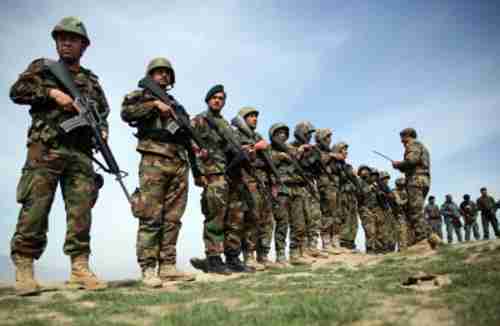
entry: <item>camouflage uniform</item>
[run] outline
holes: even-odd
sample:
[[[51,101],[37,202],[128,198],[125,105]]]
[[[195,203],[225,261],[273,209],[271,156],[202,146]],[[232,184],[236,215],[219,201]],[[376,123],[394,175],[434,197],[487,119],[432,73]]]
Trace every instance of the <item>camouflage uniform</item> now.
[[[298,156],[298,149],[288,144],[284,144],[288,152],[282,151],[275,141],[273,135],[280,129],[284,129],[288,132],[288,127],[284,124],[278,123],[271,126],[269,131],[269,135],[271,142],[271,157],[281,176],[282,183],[278,190],[278,202],[274,209],[273,214],[276,222],[275,237],[275,246],[277,257],[284,257],[285,253],[286,239],[289,225],[290,229],[290,239],[289,244],[291,261],[299,258],[301,249],[305,243],[305,236],[306,228],[305,217],[307,213],[305,204],[306,196],[305,182],[299,175],[291,161]]]
[[[335,170],[335,161],[331,156],[332,152],[329,145],[325,143],[324,139],[329,135],[331,135],[331,129],[318,129],[316,132],[316,142],[320,151],[323,164],[327,170],[322,172],[318,179],[318,186],[320,195],[321,213],[321,235],[323,248],[326,249],[333,247],[338,240],[339,233],[338,226],[335,222],[338,218],[339,210],[339,190],[340,182],[338,174],[334,174]]]
[[[180,135],[173,135],[166,131],[166,127],[174,118],[161,116],[154,103],[157,99],[147,90],[138,89],[125,96],[122,106],[121,116],[124,121],[137,128],[138,145],[136,149],[141,155],[141,161],[139,167],[139,182],[140,186],[133,195],[134,214],[139,220],[136,249],[138,262],[143,270],[150,267],[155,268],[158,262],[159,266],[163,264],[176,266],[176,245],[182,224],[181,220],[186,207],[188,195],[188,181],[189,167],[185,143],[186,139]]]
[[[442,220],[440,211],[439,207],[435,204],[430,203],[425,206],[424,213],[425,218],[430,225],[431,225],[432,231],[438,235],[442,240],[443,238],[442,227]]]
[[[416,132],[412,129],[406,129],[401,132],[401,135],[412,133],[415,137],[411,138],[405,146],[404,160],[395,168],[405,174],[407,192],[408,194],[408,225],[414,234],[414,238],[410,246],[425,239],[431,239],[432,230],[424,218],[423,211],[424,203],[430,187],[431,178],[430,173],[430,154],[426,147],[420,142],[416,140]]]
[[[481,218],[483,230],[483,239],[489,239],[489,224],[491,223],[494,233],[496,237],[500,237],[500,232],[498,226],[498,222],[496,216],[496,205],[493,197],[489,196],[480,196],[477,200],[477,207],[481,212]]]
[[[479,228],[477,221],[478,210],[476,205],[472,200],[471,202],[470,197],[463,201],[460,205],[460,212],[463,217],[465,224],[465,241],[470,241],[471,235],[471,230],[476,241],[480,239]]]
[[[443,217],[445,222],[447,235],[447,239],[448,243],[452,243],[453,239],[453,232],[455,232],[458,242],[462,242],[462,232],[461,234],[462,223],[460,220],[460,214],[458,206],[451,200],[446,200],[441,207],[440,212]]]
[[[90,130],[80,128],[64,135],[59,132],[58,124],[76,115],[76,113],[66,111],[55,102],[48,94],[50,89],[64,90],[47,69],[45,59],[39,59],[32,62],[11,88],[10,97],[17,104],[30,105],[31,125],[28,131],[28,154],[17,189],[17,201],[22,205],[15,233],[11,242],[11,255],[18,254],[37,259],[41,256],[47,244],[48,216],[58,184],[61,185],[67,216],[67,228],[64,246],[64,253],[72,257],[90,254],[91,208],[95,202],[96,187],[94,170],[92,166],[91,155],[92,142]],[[77,72],[71,72],[74,81],[81,93],[96,105],[104,121],[109,112],[109,107],[96,75],[81,66]],[[108,125],[103,125],[105,131]]]
[[[406,213],[406,208],[408,204],[408,196],[405,188],[404,179],[399,177],[396,181],[396,188],[393,192],[395,197],[395,201],[396,225],[396,235],[398,247],[400,251],[405,250],[408,246],[408,231]]]
[[[368,254],[377,252],[381,245],[377,241],[376,234],[377,236],[377,211],[379,204],[373,180],[370,180],[370,175],[360,178],[360,199],[358,203],[358,206],[360,218],[365,234],[366,251]],[[360,174],[363,168],[367,168],[371,174],[371,169],[365,166],[361,166],[357,169]]]

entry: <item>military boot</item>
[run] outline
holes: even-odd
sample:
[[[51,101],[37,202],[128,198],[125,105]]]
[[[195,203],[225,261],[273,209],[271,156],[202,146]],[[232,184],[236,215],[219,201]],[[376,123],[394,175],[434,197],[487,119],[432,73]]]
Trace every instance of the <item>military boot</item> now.
[[[316,258],[321,259],[326,259],[328,258],[328,254],[319,250],[320,249],[308,247],[310,248],[306,248],[305,251],[306,255]]]
[[[231,270],[225,265],[220,256],[209,256],[207,259],[207,273],[214,273],[224,275],[229,275],[231,274]]]
[[[96,276],[89,268],[89,256],[84,254],[85,255],[80,255],[71,257],[71,272],[70,279],[67,283],[68,286],[72,288],[91,290],[98,290],[107,288],[107,284],[99,280]]]
[[[238,273],[253,273],[256,271],[255,268],[248,266],[240,260],[239,255],[240,254],[235,253],[233,254],[226,254],[226,265],[231,272]]]
[[[40,285],[37,282],[34,277],[34,273],[33,258],[19,255],[20,254],[14,254],[12,258],[16,268],[16,274],[15,291],[17,296],[23,296],[39,294],[41,289]]]
[[[285,254],[281,252],[278,252],[276,256],[276,264],[280,266],[279,268],[284,268],[289,267],[289,265],[286,258]]]
[[[253,268],[257,271],[263,271],[267,268],[265,266],[261,264],[255,259],[255,255],[252,253],[245,253],[244,257],[246,265]]]
[[[156,272],[154,267],[144,267],[142,271],[142,282],[145,287],[152,288],[158,288],[162,287],[162,280],[156,276]]]
[[[313,257],[309,255],[305,247],[300,247],[299,249],[299,253],[300,257],[310,262],[311,263],[315,263],[316,261],[317,260]]]
[[[191,265],[196,269],[203,271],[204,273],[208,273],[208,263],[207,259],[193,257],[190,260]]]
[[[268,256],[267,255],[263,255],[258,257],[257,262],[262,265],[265,266],[266,269],[271,268],[281,268],[282,266],[269,260]]]
[[[435,233],[431,233],[431,234],[427,240],[432,249],[434,249],[434,250],[443,245],[443,242],[439,236]]]
[[[175,265],[172,264],[160,263],[158,273],[158,277],[164,282],[173,281],[177,281],[186,282],[193,281],[197,278],[195,276],[189,273],[182,272],[177,270]]]
[[[311,262],[302,257],[301,256],[299,251],[291,251],[289,261],[291,265],[298,266],[307,266],[311,265]]]

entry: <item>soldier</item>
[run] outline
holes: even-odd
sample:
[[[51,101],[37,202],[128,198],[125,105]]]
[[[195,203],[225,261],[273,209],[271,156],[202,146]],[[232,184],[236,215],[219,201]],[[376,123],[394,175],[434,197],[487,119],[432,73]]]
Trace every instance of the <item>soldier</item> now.
[[[441,207],[440,212],[444,219],[446,227],[447,235],[447,239],[448,243],[452,243],[453,239],[453,234],[452,236],[453,231],[455,232],[458,242],[462,242],[462,235],[461,233],[462,223],[460,219],[460,212],[458,206],[453,202],[451,194],[447,194],[445,202]]]
[[[321,209],[319,199],[320,198],[317,186],[317,180],[320,174],[319,166],[320,162],[320,154],[310,142],[315,129],[311,123],[306,121],[302,121],[295,126],[294,135],[295,139],[291,144],[297,151],[299,160],[306,172],[306,174],[314,185],[314,188],[309,191],[305,191],[305,196],[304,200],[305,208],[306,236],[306,240],[301,252],[302,256],[309,256],[317,258],[327,258],[327,254],[318,250],[318,242],[320,233],[321,221]]]
[[[297,161],[298,149],[286,143],[289,137],[289,127],[282,123],[274,123],[269,130],[269,136],[271,143],[271,157],[281,176],[282,183],[278,189],[278,199],[277,204],[274,209],[274,217],[276,222],[275,235],[275,246],[277,258],[277,263],[286,264],[285,251],[286,239],[289,225],[290,229],[290,239],[289,243],[290,255],[289,260],[291,265],[307,265],[311,263],[302,258],[300,252],[305,240],[305,218],[306,212],[305,201],[307,189],[305,187],[307,181],[301,177],[302,173],[301,168]]]
[[[337,225],[340,225],[340,246],[347,249],[355,251],[356,248],[355,241],[358,229],[358,206],[357,199],[359,184],[356,176],[351,165],[346,162],[348,157],[348,144],[344,142],[341,142],[334,145],[334,153],[339,154],[340,159],[336,159],[336,165],[339,177],[340,188],[339,197],[339,202],[340,210]]]
[[[92,132],[86,128],[79,128],[63,135],[60,131],[59,124],[77,115],[77,109],[70,97],[48,70],[46,59],[37,59],[31,63],[11,88],[10,96],[14,103],[31,106],[30,113],[32,120],[28,133],[28,154],[17,189],[17,200],[22,206],[18,219],[17,227],[11,242],[11,256],[16,268],[16,290],[19,295],[37,293],[40,287],[34,277],[33,260],[39,259],[43,253],[47,243],[48,217],[57,187],[60,182],[67,215],[67,229],[63,252],[71,258],[71,269],[69,286],[93,290],[105,288],[106,284],[100,281],[89,268],[91,213],[91,209],[96,199],[96,188],[95,175],[92,165]],[[109,107],[102,89],[95,74],[80,65],[80,59],[91,42],[82,21],[75,17],[66,17],[59,22],[52,31],[60,61],[66,65],[83,96],[95,104],[104,122],[109,112]],[[103,122],[105,131],[102,136],[107,139],[107,124]]]
[[[372,254],[376,253],[377,245],[377,241],[376,237],[377,233],[377,222],[376,209],[379,205],[376,194],[373,188],[373,178],[371,178],[372,169],[365,165],[360,165],[358,168],[358,174],[360,178],[360,194],[358,203],[360,219],[365,232],[366,254]]]
[[[485,240],[489,239],[489,224],[491,223],[494,232],[496,237],[500,237],[500,232],[498,226],[498,222],[496,218],[496,205],[493,197],[488,195],[487,188],[484,187],[480,189],[481,196],[477,200],[477,207],[481,213],[481,218],[483,230],[483,239]]]
[[[396,231],[397,205],[395,202],[395,198],[394,194],[389,185],[390,177],[389,173],[385,171],[380,171],[380,180],[383,184],[382,193],[385,203],[382,207],[384,212],[385,218],[382,225],[383,230],[382,231],[383,238],[380,240],[384,244],[384,252],[391,252],[395,251],[396,245]]]
[[[386,249],[384,239],[384,230],[386,218],[386,214],[385,211],[388,204],[387,199],[382,189],[384,185],[380,181],[380,172],[373,168],[370,174],[370,188],[371,192],[370,197],[375,198],[376,202],[376,206],[371,209],[373,216],[375,219],[375,229],[373,249],[375,254],[382,254],[386,252]]]
[[[406,184],[408,195],[408,216],[409,228],[413,230],[415,236],[410,246],[427,239],[432,248],[436,248],[441,242],[438,236],[433,233],[428,223],[424,220],[423,209],[424,203],[430,187],[431,178],[430,171],[430,155],[428,150],[422,143],[417,140],[417,132],[412,128],[406,128],[400,132],[401,141],[405,148],[404,161],[393,161],[392,164],[394,168],[405,174]]]
[[[470,200],[470,195],[466,193],[463,197],[463,201],[460,205],[460,212],[463,217],[465,224],[465,241],[470,241],[471,231],[473,232],[473,235],[476,240],[480,240],[479,227],[477,221],[478,210],[476,204]]]
[[[442,228],[442,220],[440,211],[439,207],[435,203],[435,197],[430,195],[428,203],[425,207],[424,211],[424,215],[427,222],[430,224],[433,231],[436,234],[442,239],[443,239]]]
[[[179,133],[173,134],[167,131],[169,126],[174,120],[174,110],[172,105],[179,105],[171,95],[167,94],[173,103],[167,104],[158,99],[148,89],[139,89],[131,92],[125,96],[122,106],[121,116],[124,121],[137,128],[138,145],[136,149],[141,155],[141,161],[139,166],[140,186],[132,197],[134,215],[139,219],[139,223],[137,235],[137,259],[142,271],[142,280],[144,285],[150,287],[162,287],[162,282],[183,280],[188,281],[194,280],[193,276],[177,271],[176,266],[176,245],[182,224],[181,220],[187,204],[189,167],[186,146],[189,142],[185,135]],[[169,60],[165,58],[159,57],[150,61],[146,69],[146,74],[165,92],[173,88],[175,81],[175,73]]]
[[[396,235],[399,251],[403,251],[407,249],[408,245],[408,232],[406,212],[406,208],[408,204],[408,196],[406,190],[405,178],[400,177],[396,179],[395,183],[396,187],[394,191],[396,208],[395,210],[396,216]]]
[[[326,167],[326,171],[322,171],[318,179],[318,186],[320,195],[321,213],[321,237],[323,250],[329,253],[336,254],[341,253],[338,251],[339,243],[339,231],[337,227],[336,219],[338,219],[339,209],[339,190],[340,182],[339,175],[335,173],[337,170],[335,166],[336,161],[335,157],[340,161],[342,158],[340,153],[333,153],[330,146],[333,132],[329,129],[317,129],[315,136],[316,143],[321,155],[322,164]]]
[[[243,168],[242,175],[242,179],[249,191],[247,198],[249,208],[245,217],[245,228],[244,255],[247,265],[260,269],[261,265],[265,267],[276,267],[268,258],[272,239],[273,225],[272,204],[274,200],[272,193],[272,186],[274,183],[271,176],[270,168],[263,157],[263,150],[270,156],[270,151],[269,144],[255,131],[257,126],[259,111],[252,107],[243,107],[238,114],[241,119],[233,119],[232,123],[235,127],[235,134],[238,141],[247,152],[251,161],[251,175]],[[255,252],[257,252],[257,260],[258,264],[255,264]]]

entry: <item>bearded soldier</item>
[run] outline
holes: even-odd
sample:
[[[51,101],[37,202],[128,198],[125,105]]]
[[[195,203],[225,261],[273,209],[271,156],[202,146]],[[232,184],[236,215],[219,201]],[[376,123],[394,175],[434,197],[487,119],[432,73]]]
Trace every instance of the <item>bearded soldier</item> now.
[[[39,59],[32,62],[11,88],[10,97],[16,104],[29,105],[32,122],[28,132],[28,153],[21,179],[17,188],[17,200],[22,206],[18,219],[17,227],[11,242],[11,256],[16,268],[16,290],[19,295],[39,292],[40,287],[34,277],[33,260],[41,258],[47,243],[48,217],[58,184],[61,185],[67,216],[67,229],[63,252],[71,258],[71,275],[68,285],[88,289],[100,289],[106,287],[105,283],[99,281],[89,268],[91,213],[91,208],[95,202],[97,185],[91,159],[93,146],[92,133],[88,127],[81,127],[68,133],[62,134],[59,124],[77,115],[78,110],[72,99],[47,67],[51,61],[44,59]],[[59,59],[69,70],[73,80],[84,97],[96,107],[102,121],[103,138],[107,138],[107,124],[105,120],[109,112],[109,107],[102,89],[95,74],[80,65],[80,59],[91,42],[82,21],[75,17],[65,17],[53,29],[52,36],[55,41]]]
[[[327,254],[318,250],[318,242],[320,233],[321,213],[321,209],[319,199],[319,192],[317,186],[317,180],[321,172],[320,167],[320,154],[310,142],[315,129],[310,122],[304,121],[299,123],[295,126],[294,133],[295,139],[291,144],[297,151],[300,162],[305,170],[307,175],[314,184],[312,191],[305,191],[305,211],[306,233],[306,238],[305,245],[302,249],[301,255],[306,255],[319,258],[326,258]]]
[[[288,230],[288,225],[290,228],[290,239],[289,243],[290,255],[289,261],[293,265],[309,265],[308,261],[301,257],[300,251],[305,242],[305,211],[306,185],[308,181],[305,176],[301,167],[297,161],[298,153],[298,149],[286,143],[289,137],[289,127],[282,123],[277,123],[272,125],[269,131],[269,136],[271,143],[271,157],[280,174],[282,182],[278,189],[278,202],[274,210],[274,217],[276,222],[275,235],[276,262],[286,267],[285,247]]]
[[[465,241],[470,241],[471,235],[471,230],[476,241],[480,239],[479,228],[477,221],[478,210],[476,205],[471,199],[469,194],[465,194],[463,197],[463,201],[460,205],[460,212],[463,217],[465,224]]]
[[[334,152],[339,155],[336,160],[337,174],[339,175],[340,185],[339,203],[340,207],[339,215],[342,220],[340,230],[340,243],[341,247],[353,250],[356,250],[355,241],[358,229],[358,206],[357,199],[359,188],[359,183],[351,165],[346,162],[348,155],[348,144],[344,142],[339,142],[334,147]]]
[[[374,254],[379,247],[376,237],[377,233],[377,209],[379,205],[376,192],[374,188],[374,177],[371,176],[372,170],[371,168],[365,165],[360,165],[358,168],[358,175],[360,179],[360,194],[358,204],[359,213],[362,226],[365,232],[366,254]],[[378,174],[376,176],[378,179]]]
[[[483,230],[483,239],[485,240],[489,239],[489,225],[491,224],[493,230],[496,237],[500,237],[500,233],[496,216],[496,211],[497,207],[493,198],[488,195],[487,188],[484,187],[480,189],[481,196],[477,199],[476,204],[477,202],[477,207],[481,213],[481,219]]]
[[[338,217],[339,211],[339,192],[340,180],[337,169],[335,165],[336,159],[342,159],[339,153],[333,153],[330,147],[331,143],[332,133],[331,129],[318,129],[315,134],[316,143],[321,154],[321,159],[326,170],[321,173],[318,179],[318,186],[320,194],[321,212],[321,231],[322,245],[324,250],[329,253],[336,254],[340,252],[336,246],[339,242],[338,238],[339,234],[338,225],[335,221]]]
[[[406,209],[408,202],[408,196],[406,191],[405,182],[405,178],[399,177],[401,178],[397,178],[395,182],[396,188],[393,192],[395,197],[396,229],[396,237],[399,251],[403,251],[407,249],[408,245],[408,229],[407,224]]]
[[[181,220],[187,204],[189,167],[186,147],[189,143],[189,139],[180,132],[174,134],[168,131],[168,127],[174,120],[174,105],[180,105],[167,91],[173,88],[175,81],[175,73],[169,60],[165,58],[160,57],[151,60],[146,69],[146,73],[167,95],[172,103],[165,103],[152,94],[149,89],[138,89],[125,96],[122,106],[121,116],[124,121],[137,128],[136,136],[138,140],[137,150],[142,156],[139,168],[140,188],[133,194],[133,202],[134,214],[139,220],[139,226],[137,236],[137,259],[142,271],[143,283],[149,287],[160,287],[164,281],[194,280],[192,276],[176,271],[176,246],[181,226]]]
[[[427,239],[432,248],[436,248],[441,242],[438,236],[433,233],[429,225],[424,219],[423,208],[425,202],[425,198],[429,191],[431,179],[430,168],[430,155],[428,150],[422,143],[417,140],[417,134],[414,128],[406,128],[400,132],[401,141],[405,149],[404,157],[404,161],[393,161],[392,164],[394,168],[405,174],[407,193],[408,191],[408,218],[409,226],[413,231],[415,236],[410,246]]]
[[[424,211],[424,215],[427,222],[430,224],[433,231],[436,234],[442,239],[443,239],[442,228],[442,220],[441,213],[439,207],[435,203],[435,197],[430,195],[428,203],[425,207]],[[410,237],[411,235],[411,229],[410,231]]]

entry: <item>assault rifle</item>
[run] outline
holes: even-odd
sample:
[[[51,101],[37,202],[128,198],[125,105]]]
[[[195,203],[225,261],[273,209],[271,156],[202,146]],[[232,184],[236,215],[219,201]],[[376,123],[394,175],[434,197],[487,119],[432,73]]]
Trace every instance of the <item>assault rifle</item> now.
[[[149,91],[161,101],[172,108],[174,112],[173,118],[166,127],[166,131],[172,135],[183,134],[179,138],[185,138],[184,145],[188,153],[194,178],[201,176],[201,173],[196,163],[196,159],[190,144],[191,139],[199,149],[204,149],[203,143],[191,126],[189,116],[184,107],[171,96],[166,93],[149,75],[139,81],[138,86]]]
[[[255,132],[249,127],[243,117],[242,118],[239,114],[230,121],[232,125],[237,128],[249,138],[253,140],[255,145],[259,141],[256,136]],[[268,152],[260,150],[256,152],[263,160],[275,178],[278,184],[282,184],[281,177],[279,173]]]
[[[115,176],[127,198],[130,203],[131,199],[130,196],[124,184],[122,179],[128,175],[128,173],[120,169],[116,160],[108,144],[104,138],[102,126],[104,122],[95,105],[91,105],[90,101],[82,95],[75,83],[71,74],[63,62],[49,62],[47,65],[49,71],[62,85],[67,90],[74,101],[73,104],[79,111],[77,115],[61,123],[59,126],[64,133],[68,133],[78,128],[85,127],[89,128],[92,132],[93,138],[97,151],[100,152],[105,162],[105,165],[93,157],[92,160],[102,168],[106,172]]]

